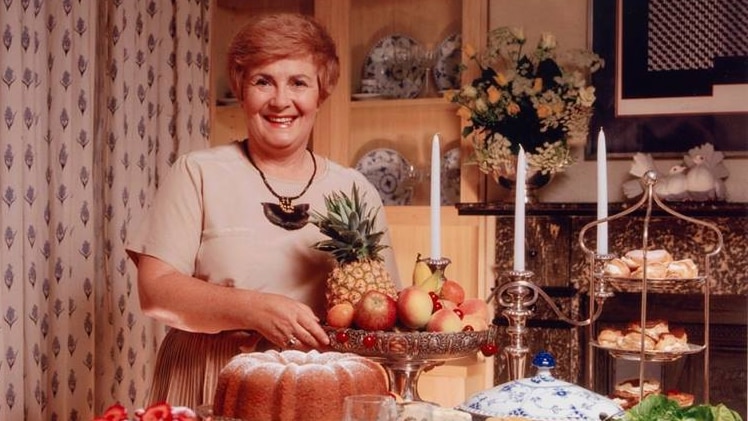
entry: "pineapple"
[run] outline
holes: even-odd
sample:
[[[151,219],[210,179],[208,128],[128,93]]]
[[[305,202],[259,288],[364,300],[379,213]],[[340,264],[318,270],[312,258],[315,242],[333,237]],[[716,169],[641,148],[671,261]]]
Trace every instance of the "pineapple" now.
[[[317,242],[313,248],[331,253],[338,264],[328,276],[326,289],[327,308],[346,301],[355,306],[364,294],[370,290],[378,290],[396,299],[397,292],[381,256],[381,251],[388,246],[380,244],[384,232],[374,232],[376,217],[379,209],[368,209],[354,182],[350,197],[341,191],[325,197],[326,214],[314,211],[310,221],[331,239]]]

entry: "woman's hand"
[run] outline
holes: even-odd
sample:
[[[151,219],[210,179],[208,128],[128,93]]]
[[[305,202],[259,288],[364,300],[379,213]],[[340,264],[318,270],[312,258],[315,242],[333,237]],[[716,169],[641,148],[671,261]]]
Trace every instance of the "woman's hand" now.
[[[253,306],[253,311],[257,311],[255,330],[267,339],[283,349],[298,349],[302,350],[323,348],[329,344],[329,339],[327,334],[321,326],[319,319],[307,305],[282,295],[281,294],[261,294],[257,301],[259,305]]]

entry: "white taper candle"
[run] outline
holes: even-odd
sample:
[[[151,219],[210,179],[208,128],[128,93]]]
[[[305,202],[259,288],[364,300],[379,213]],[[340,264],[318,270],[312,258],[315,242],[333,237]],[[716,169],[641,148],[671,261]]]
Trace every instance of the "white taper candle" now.
[[[603,219],[608,217],[607,167],[607,155],[605,134],[601,127],[597,141],[597,219]],[[597,253],[603,255],[608,253],[608,223],[597,224]]]
[[[525,152],[521,146],[517,159],[517,165],[515,181],[515,203],[514,248],[514,264],[513,269],[516,271],[525,271],[525,209],[526,187],[526,174],[527,168]]]
[[[433,259],[441,259],[441,253],[440,217],[441,207],[441,186],[440,177],[441,173],[440,144],[439,134],[438,133],[433,136],[432,141],[431,166],[430,181],[431,181],[430,194],[431,230],[431,250],[430,257]]]

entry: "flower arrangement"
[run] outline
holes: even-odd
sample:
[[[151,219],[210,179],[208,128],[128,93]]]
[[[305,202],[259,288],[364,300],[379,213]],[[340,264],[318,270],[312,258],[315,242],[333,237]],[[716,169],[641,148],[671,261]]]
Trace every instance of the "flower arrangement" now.
[[[146,408],[136,410],[134,415],[137,421],[197,421],[198,417],[192,409],[180,406],[172,406],[166,403],[156,403]],[[94,421],[129,421],[127,410],[121,403],[115,403],[106,409],[102,415],[94,419]]]
[[[489,32],[486,52],[479,54],[467,44],[463,49],[463,56],[479,65],[480,74],[473,81],[448,94],[447,100],[460,105],[458,114],[468,122],[462,133],[463,137],[471,136],[474,153],[472,159],[485,174],[514,174],[516,157],[521,146],[526,152],[529,170],[551,175],[563,171],[575,161],[570,150],[570,141],[586,138],[596,89],[587,82],[588,76],[602,67],[605,62],[597,55],[587,50],[571,50],[562,54],[557,52],[555,37],[549,33],[542,34],[536,48],[529,55],[522,51],[526,38],[521,28],[500,27]]]

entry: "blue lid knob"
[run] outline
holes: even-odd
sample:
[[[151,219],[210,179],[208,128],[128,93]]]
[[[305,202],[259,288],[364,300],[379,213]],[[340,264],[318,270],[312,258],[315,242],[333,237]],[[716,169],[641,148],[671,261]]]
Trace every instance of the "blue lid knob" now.
[[[535,355],[532,361],[533,366],[540,368],[542,367],[547,368],[555,368],[556,363],[554,357],[549,353],[545,351],[542,351]]]

